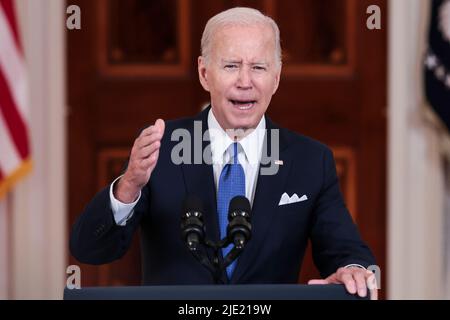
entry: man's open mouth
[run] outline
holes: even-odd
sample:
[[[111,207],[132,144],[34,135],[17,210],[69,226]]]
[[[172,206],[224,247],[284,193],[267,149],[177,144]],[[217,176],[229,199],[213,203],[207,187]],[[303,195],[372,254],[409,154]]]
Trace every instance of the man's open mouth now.
[[[236,100],[230,99],[230,101],[233,105],[241,110],[247,110],[252,108],[253,106],[257,101],[255,100]]]

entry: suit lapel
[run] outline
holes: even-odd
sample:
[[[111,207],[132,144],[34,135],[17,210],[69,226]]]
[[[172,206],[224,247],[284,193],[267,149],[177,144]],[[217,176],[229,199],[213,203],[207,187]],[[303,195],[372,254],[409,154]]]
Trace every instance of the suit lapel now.
[[[280,129],[279,143],[280,151],[280,159],[272,159],[275,160],[282,160],[284,164],[279,166],[277,174],[271,175],[261,175],[261,170],[267,166],[262,165],[260,167],[251,216],[252,230],[252,238],[239,258],[237,265],[230,283],[238,283],[255,261],[266,239],[272,220],[275,216],[280,198],[280,196],[284,191],[292,161],[287,150],[288,144]],[[267,154],[267,147],[272,145],[271,140],[271,129],[279,129],[266,117],[266,125],[267,129],[263,149],[263,155]]]
[[[198,196],[202,200],[204,207],[204,223],[206,227],[206,238],[214,242],[218,242],[220,239],[220,230],[217,211],[216,188],[214,180],[213,166],[204,163],[202,157],[202,164],[181,164],[186,188],[186,193]],[[202,138],[208,128],[207,118],[210,107],[204,110],[194,121],[201,121],[202,127]],[[191,142],[192,149],[191,151],[192,159],[194,159],[194,125],[188,129],[192,136]],[[210,143],[209,138],[202,142],[202,156],[204,151]],[[223,283],[227,283],[228,281],[225,269],[222,273],[222,279]],[[214,255],[213,250],[208,248],[207,250],[210,256]],[[220,249],[219,260],[222,264],[223,259]]]
[[[217,214],[216,189],[214,181],[213,169],[212,165],[205,164],[202,159],[202,164],[181,164],[187,193],[198,196],[202,201],[204,205],[204,221],[206,228],[206,236],[213,241],[218,241],[220,236],[219,226]],[[207,108],[196,117],[193,121],[201,121],[202,127],[202,136],[208,128],[207,120],[208,114],[210,108]],[[191,134],[191,147],[192,145],[191,155],[192,161],[194,158],[194,124],[191,125],[193,126],[188,128]],[[202,141],[202,154],[206,147],[211,142],[207,141]],[[199,137],[195,137],[195,139],[199,139]]]

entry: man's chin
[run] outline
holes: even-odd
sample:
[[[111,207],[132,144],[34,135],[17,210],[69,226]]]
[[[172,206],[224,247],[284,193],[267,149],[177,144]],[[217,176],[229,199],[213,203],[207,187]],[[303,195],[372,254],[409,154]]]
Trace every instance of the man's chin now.
[[[249,119],[247,119],[245,120],[235,121],[231,122],[232,129],[239,130],[246,130],[256,128],[256,127],[258,124],[258,123]]]

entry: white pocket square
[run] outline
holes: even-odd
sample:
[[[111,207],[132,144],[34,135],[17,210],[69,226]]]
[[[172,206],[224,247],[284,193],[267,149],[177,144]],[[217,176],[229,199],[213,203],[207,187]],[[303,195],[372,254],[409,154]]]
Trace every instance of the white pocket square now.
[[[308,197],[305,195],[299,198],[297,194],[295,192],[290,198],[289,195],[287,193],[283,193],[283,194],[280,199],[279,204],[279,206],[290,204],[291,204],[308,200]]]

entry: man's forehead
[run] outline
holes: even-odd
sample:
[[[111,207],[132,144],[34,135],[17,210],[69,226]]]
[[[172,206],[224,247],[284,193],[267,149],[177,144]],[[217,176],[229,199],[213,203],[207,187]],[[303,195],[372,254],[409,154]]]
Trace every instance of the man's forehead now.
[[[251,64],[259,64],[272,65],[273,55],[272,53],[275,49],[275,41],[273,33],[270,26],[262,24],[256,24],[254,25],[228,25],[219,29],[215,30],[212,42],[212,48],[211,53],[217,63],[229,62]]]
[[[213,38],[213,49],[219,49],[225,53],[231,54],[228,58],[237,58],[232,56],[232,55],[232,51],[238,48],[249,47],[256,49],[266,49],[265,45],[271,47],[269,46],[275,45],[274,40],[275,40],[271,33],[266,30],[252,29],[252,31],[257,30],[257,32],[245,32],[245,30],[234,29],[234,30],[227,29],[223,29],[220,31],[216,32]]]
[[[269,62],[265,59],[259,59],[257,58],[251,59],[248,61],[244,61],[244,59],[235,57],[236,58],[223,58],[222,56],[221,61],[223,63],[232,63],[245,64],[260,65],[269,64]]]
[[[220,64],[225,64],[229,63],[251,65],[271,65],[273,62],[273,50],[269,47],[264,47],[267,49],[261,50],[233,50],[233,49],[220,46],[221,47],[215,47],[212,52],[215,61]]]

